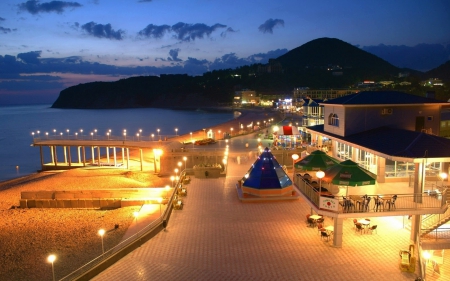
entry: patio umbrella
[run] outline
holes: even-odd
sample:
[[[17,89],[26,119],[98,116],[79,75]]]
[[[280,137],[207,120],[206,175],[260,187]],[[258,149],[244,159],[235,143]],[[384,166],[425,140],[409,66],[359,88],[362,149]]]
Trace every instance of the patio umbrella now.
[[[350,160],[346,160],[336,165],[331,167],[324,171],[325,173],[323,180],[329,182],[336,185],[347,186],[347,196],[348,194],[348,186],[358,186],[371,185],[375,184],[376,180],[376,175],[367,170],[362,168],[356,163]]]
[[[294,167],[297,169],[302,169],[308,171],[312,171],[325,170],[339,163],[339,161],[329,156],[324,152],[319,150],[315,150],[317,151],[314,151],[309,155],[301,159],[294,163]]]

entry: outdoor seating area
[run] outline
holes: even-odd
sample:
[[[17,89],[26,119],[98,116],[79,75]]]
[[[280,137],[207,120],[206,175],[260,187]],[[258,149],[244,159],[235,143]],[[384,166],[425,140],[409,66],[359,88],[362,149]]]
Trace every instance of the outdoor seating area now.
[[[172,201],[172,205],[174,210],[182,210],[184,205],[183,201],[180,199],[179,199],[177,195],[175,195]]]
[[[334,226],[331,225],[324,227],[325,218],[321,215],[312,215],[308,214],[306,215],[307,223],[307,227],[311,227],[313,228],[317,227],[317,230],[322,240],[324,239],[328,242],[330,237],[332,237],[334,230]]]
[[[369,233],[370,231],[371,235],[375,230],[376,233],[377,229],[377,225],[372,225],[371,227],[371,220],[367,218],[363,219],[359,219],[361,220],[353,219],[353,220],[355,231],[355,233],[359,232],[360,234]]]

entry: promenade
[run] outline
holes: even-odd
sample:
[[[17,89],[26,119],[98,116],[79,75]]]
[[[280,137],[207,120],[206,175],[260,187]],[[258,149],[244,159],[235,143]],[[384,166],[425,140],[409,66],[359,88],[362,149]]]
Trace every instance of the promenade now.
[[[396,217],[387,217],[371,218],[372,225],[377,224],[379,229],[372,234],[355,232],[352,219],[345,219],[344,224],[344,239],[342,248],[334,248],[331,241],[321,238],[316,228],[307,227],[304,216],[310,212],[310,208],[303,199],[292,201],[279,201],[267,203],[241,203],[236,193],[236,183],[245,173],[254,160],[249,159],[246,164],[229,161],[227,178],[213,179],[198,179],[191,177],[191,182],[188,186],[188,196],[184,198],[185,205],[182,211],[173,210],[166,232],[161,232],[149,241],[97,276],[92,280],[385,280],[414,280],[417,274],[401,272],[399,268],[399,249],[408,249],[410,232],[403,227],[402,218]],[[247,153],[244,143],[249,143],[251,148],[258,144],[253,135],[235,138],[230,141],[230,157]],[[427,280],[444,280],[450,270],[447,266],[441,266],[441,274],[433,274],[429,265]],[[333,224],[332,218],[325,218],[325,226]]]

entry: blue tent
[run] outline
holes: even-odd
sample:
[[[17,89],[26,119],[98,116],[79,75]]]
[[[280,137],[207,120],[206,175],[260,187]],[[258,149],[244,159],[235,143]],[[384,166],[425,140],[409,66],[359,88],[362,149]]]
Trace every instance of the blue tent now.
[[[277,161],[268,148],[266,147],[264,151],[258,158],[251,167],[244,177],[242,186],[258,189],[282,189],[291,186],[292,182],[282,167]]]

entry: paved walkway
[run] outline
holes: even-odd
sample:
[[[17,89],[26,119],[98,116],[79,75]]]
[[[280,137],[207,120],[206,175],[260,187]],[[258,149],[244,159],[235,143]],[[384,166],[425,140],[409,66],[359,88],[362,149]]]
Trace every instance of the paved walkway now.
[[[398,267],[399,261],[398,250],[407,248],[409,244],[409,231],[403,228],[402,220],[396,217],[384,218],[372,218],[372,224],[378,224],[378,233],[362,234],[354,231],[352,219],[344,220],[344,240],[342,248],[334,248],[331,241],[322,240],[316,228],[306,227],[305,216],[311,209],[302,199],[293,202],[241,203],[238,199],[235,187],[237,181],[248,169],[249,163],[239,165],[230,161],[227,178],[211,179],[197,179],[193,177],[188,187],[188,196],[184,198],[185,205],[182,211],[174,210],[168,225],[167,232],[161,232],[145,244],[99,275],[94,280],[359,280],[415,280],[416,274],[401,272]],[[441,268],[441,275],[436,274],[426,280],[444,280],[445,268]],[[332,225],[332,220],[326,217],[324,225]],[[428,273],[433,273],[430,266]]]

